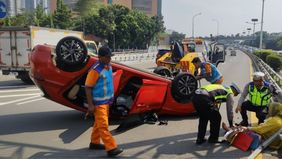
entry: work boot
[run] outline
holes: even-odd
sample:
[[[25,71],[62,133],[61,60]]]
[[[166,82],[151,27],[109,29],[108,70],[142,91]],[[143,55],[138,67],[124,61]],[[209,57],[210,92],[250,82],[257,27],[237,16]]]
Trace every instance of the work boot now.
[[[204,144],[202,143],[206,142],[206,141],[205,137],[204,139],[197,139],[196,142],[197,145]]]
[[[249,126],[248,121],[242,120],[239,124],[239,125],[244,126],[248,126],[248,124]]]
[[[123,149],[119,148],[114,148],[116,149],[113,149],[107,152],[108,156],[109,157],[113,157],[118,155],[123,152]]]
[[[90,143],[89,145],[89,149],[103,150],[105,149],[105,146],[102,144],[96,144]]]
[[[223,141],[216,139],[209,138],[208,141],[208,143],[222,143]]]

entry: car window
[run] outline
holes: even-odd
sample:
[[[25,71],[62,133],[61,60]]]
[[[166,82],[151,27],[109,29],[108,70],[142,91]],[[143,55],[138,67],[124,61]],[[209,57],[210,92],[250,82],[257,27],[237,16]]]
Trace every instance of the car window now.
[[[97,54],[97,52],[96,47],[94,43],[86,43],[87,47],[87,49],[91,52],[95,54]]]

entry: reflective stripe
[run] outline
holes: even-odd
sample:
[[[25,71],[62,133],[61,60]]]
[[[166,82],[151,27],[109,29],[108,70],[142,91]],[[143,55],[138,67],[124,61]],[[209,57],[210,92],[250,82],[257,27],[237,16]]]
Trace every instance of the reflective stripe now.
[[[215,97],[213,98],[217,101],[226,101],[228,95],[231,94],[232,94],[232,92],[231,88],[221,85],[217,84],[208,84],[210,85],[203,86],[202,89],[204,89],[209,92],[210,96]]]
[[[271,93],[270,95],[268,87],[264,86],[263,85],[262,89],[259,91],[254,85],[252,81],[249,85],[248,92],[249,90],[249,99],[253,105],[258,106],[265,106],[269,104],[271,97]]]
[[[99,101],[108,100],[112,98],[114,96],[112,95],[108,95],[110,96],[98,97],[94,97],[95,101]]]

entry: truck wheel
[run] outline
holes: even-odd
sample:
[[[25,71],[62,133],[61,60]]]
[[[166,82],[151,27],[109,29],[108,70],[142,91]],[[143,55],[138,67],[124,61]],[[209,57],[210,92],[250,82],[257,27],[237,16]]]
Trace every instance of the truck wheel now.
[[[172,76],[170,70],[167,68],[163,66],[158,66],[160,67],[155,68],[153,72],[159,75],[167,77],[171,77]]]
[[[58,63],[60,64],[70,66],[76,66],[85,63],[87,60],[87,48],[84,42],[78,38],[76,37],[69,36],[62,39],[57,43],[56,48],[56,56],[57,54],[56,61],[58,65]]]
[[[182,103],[186,103],[190,101],[194,93],[198,86],[198,85],[197,81],[194,76],[188,73],[180,73],[173,79],[172,83],[171,92],[174,99],[178,102]]]
[[[26,84],[33,84],[33,82],[30,77],[28,73],[29,72],[19,72],[19,75],[16,77],[19,78]]]

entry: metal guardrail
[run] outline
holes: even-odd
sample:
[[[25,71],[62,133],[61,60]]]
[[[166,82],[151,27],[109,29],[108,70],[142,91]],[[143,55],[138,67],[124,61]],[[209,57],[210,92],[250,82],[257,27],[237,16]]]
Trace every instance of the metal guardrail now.
[[[276,137],[281,137],[282,130],[282,128],[279,130],[269,138],[265,141],[254,151],[252,153],[247,159],[254,159],[256,158],[258,154],[260,154],[262,150],[266,148],[267,146],[273,142]],[[282,140],[281,138],[280,139]]]
[[[256,71],[260,71],[266,74],[266,80],[270,81],[275,87],[278,90],[282,91],[282,77],[277,73],[268,65],[262,60],[256,56],[251,52],[247,49],[241,48],[241,51],[245,52],[251,59],[253,63],[253,66]]]
[[[142,61],[147,60],[152,60],[156,59],[156,56],[157,52],[152,52],[154,53],[127,53],[115,54],[112,58],[113,61],[123,62],[132,61],[140,61],[138,62]]]

